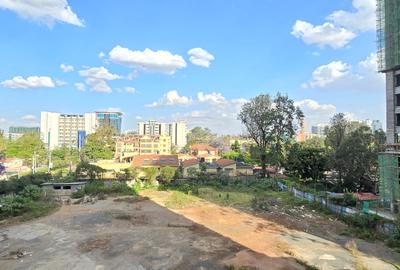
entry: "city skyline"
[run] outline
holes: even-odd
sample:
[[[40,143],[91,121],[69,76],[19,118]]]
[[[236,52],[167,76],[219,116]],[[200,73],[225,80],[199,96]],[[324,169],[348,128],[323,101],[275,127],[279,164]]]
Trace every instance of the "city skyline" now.
[[[124,113],[123,130],[133,130],[142,119],[156,119],[161,122],[188,121],[189,127],[198,126],[208,127],[220,134],[240,134],[244,131],[236,117],[242,103],[263,92],[273,95],[278,91],[289,95],[305,113],[308,127],[321,123],[327,123],[334,113],[344,112],[352,119],[376,119],[385,124],[385,92],[383,75],[377,73],[375,47],[375,1],[342,0],[333,2],[312,0],[306,3],[283,1],[279,5],[261,1],[250,4],[246,2],[224,2],[206,1],[196,4],[183,4],[178,1],[160,2],[156,4],[118,1],[96,5],[96,13],[92,14],[93,2],[58,1],[53,9],[36,10],[34,4],[28,4],[23,8],[0,3],[0,23],[10,26],[0,30],[8,40],[0,45],[0,53],[5,64],[0,79],[1,102],[0,113],[0,128],[5,129],[9,126],[38,125],[41,111],[81,114],[88,111],[116,109]],[[57,14],[64,9],[68,11],[63,18]]]

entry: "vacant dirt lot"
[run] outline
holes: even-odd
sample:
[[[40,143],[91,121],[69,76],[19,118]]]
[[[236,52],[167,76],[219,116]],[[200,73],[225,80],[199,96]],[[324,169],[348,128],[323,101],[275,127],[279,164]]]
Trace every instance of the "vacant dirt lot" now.
[[[57,212],[47,217],[22,224],[0,227],[0,269],[52,269],[97,269],[226,269],[226,265],[249,266],[259,269],[277,270],[306,269],[302,260],[321,269],[347,269],[396,270],[392,263],[396,260],[396,254],[379,244],[370,244],[360,240],[356,241],[360,251],[346,248],[346,243],[352,238],[339,236],[332,231],[332,223],[317,217],[301,216],[296,217],[300,222],[288,216],[281,218],[275,215],[260,215],[253,212],[221,206],[201,200],[181,209],[170,210],[164,207],[166,199],[170,196],[169,192],[152,191],[146,193],[152,200],[139,200],[119,198],[111,198],[91,204],[64,206]],[[302,217],[308,223],[315,223],[322,233],[309,233],[300,226]]]
[[[227,264],[248,265],[256,266],[260,269],[305,269],[292,258],[282,257],[277,253],[272,252],[270,256],[256,250],[250,249],[157,204],[150,200],[144,200],[140,202],[109,199],[92,204],[64,206],[57,212],[47,217],[32,221],[27,223],[0,227],[0,270],[23,269],[86,269],[203,269],[225,269]],[[237,223],[228,224],[233,231]],[[248,241],[259,241],[262,239],[253,239]]]

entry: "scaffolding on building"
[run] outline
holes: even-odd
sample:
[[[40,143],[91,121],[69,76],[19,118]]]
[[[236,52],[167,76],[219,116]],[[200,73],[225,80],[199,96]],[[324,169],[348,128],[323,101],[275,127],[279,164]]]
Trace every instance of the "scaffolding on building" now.
[[[390,207],[392,203],[395,203],[399,201],[400,197],[399,175],[400,171],[399,163],[400,161],[400,152],[386,152],[380,154],[378,158],[380,171],[379,172],[380,176],[379,191],[380,200],[383,206]]]
[[[378,68],[379,72],[385,72],[391,70],[398,69],[400,66],[400,42],[399,38],[400,28],[400,0],[377,0],[377,26]]]

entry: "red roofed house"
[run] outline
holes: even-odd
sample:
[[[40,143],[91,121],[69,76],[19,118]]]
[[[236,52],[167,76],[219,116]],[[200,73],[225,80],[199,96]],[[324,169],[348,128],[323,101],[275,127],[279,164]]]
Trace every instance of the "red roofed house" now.
[[[206,162],[213,162],[219,159],[220,158],[218,155],[218,149],[209,145],[205,144],[195,144],[190,147],[190,154],[197,157],[199,159],[201,159]]]
[[[218,172],[222,172],[227,175],[232,177],[236,176],[236,161],[229,159],[220,159],[215,162],[215,163],[217,166],[217,170]]]
[[[183,177],[186,178],[190,176],[190,171],[194,171],[199,172],[200,170],[200,163],[198,159],[188,159],[190,160],[185,160],[181,162],[182,174]]]

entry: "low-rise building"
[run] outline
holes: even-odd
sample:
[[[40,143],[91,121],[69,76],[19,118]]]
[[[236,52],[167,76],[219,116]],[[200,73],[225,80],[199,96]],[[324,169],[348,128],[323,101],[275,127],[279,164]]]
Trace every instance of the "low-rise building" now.
[[[190,174],[191,170],[193,172],[200,172],[200,163],[198,159],[188,159],[190,160],[185,160],[181,162],[182,176],[185,178],[187,178],[191,176]]]
[[[131,162],[135,156],[156,154],[159,155],[171,155],[171,139],[169,136],[161,135],[138,135],[130,134],[119,138],[116,143],[115,159],[121,162]]]
[[[211,163],[216,161],[220,158],[218,149],[209,145],[205,144],[195,144],[190,147],[190,155],[194,156],[198,159],[203,162],[207,162]]]
[[[236,176],[236,161],[229,159],[220,159],[215,162],[215,163],[217,166],[217,171],[226,175],[229,176],[233,177]]]
[[[160,169],[163,167],[169,167],[178,168],[179,166],[179,160],[177,155],[160,155],[155,154],[151,155],[139,155],[134,157],[132,162],[132,166],[138,168],[156,167],[156,168]]]
[[[236,176],[250,176],[254,175],[253,166],[245,163],[243,162],[236,162]]]

